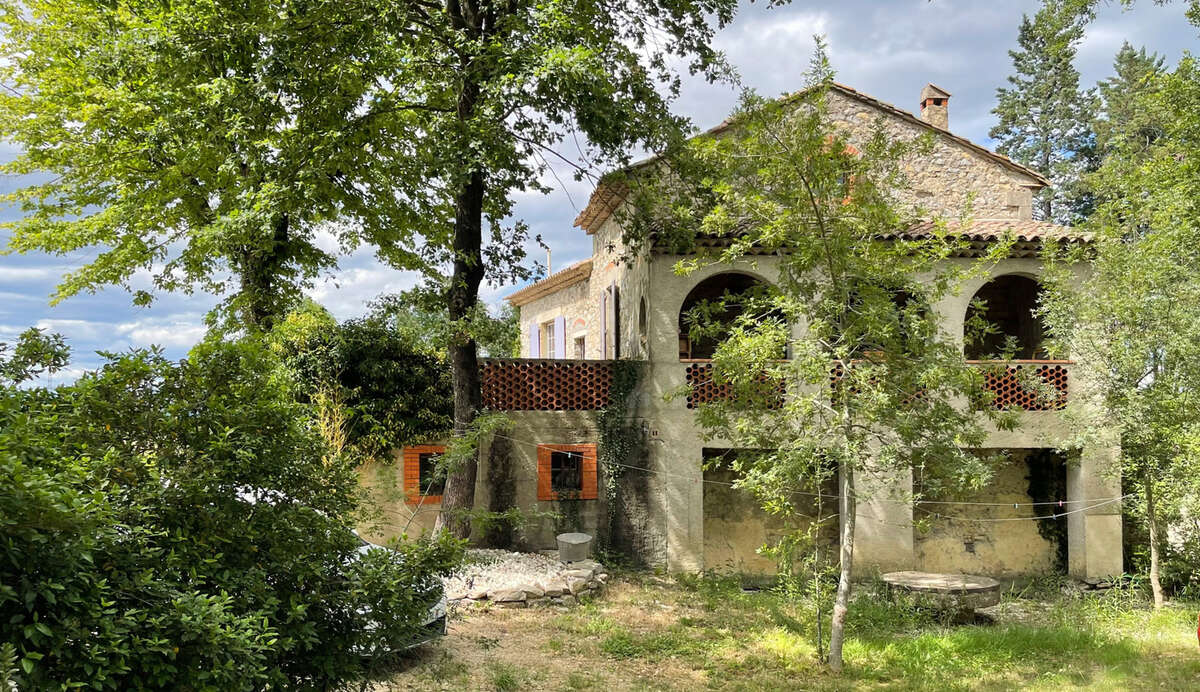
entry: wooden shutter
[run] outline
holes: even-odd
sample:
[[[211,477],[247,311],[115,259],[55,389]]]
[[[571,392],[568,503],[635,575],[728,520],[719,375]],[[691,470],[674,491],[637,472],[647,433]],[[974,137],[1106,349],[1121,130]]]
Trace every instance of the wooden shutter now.
[[[445,452],[445,446],[427,445],[418,445],[403,448],[402,452],[403,468],[403,487],[407,504],[415,505],[420,504],[441,504],[442,495],[427,495],[422,499],[421,495],[419,478],[420,474],[420,455],[425,454],[440,454]]]
[[[540,339],[539,326],[536,322],[529,326],[529,338],[528,357],[533,358],[540,358]]]
[[[557,317],[554,321],[554,350],[553,357],[562,359],[567,357],[566,348],[566,327],[565,318],[561,317]]]
[[[596,444],[548,444],[537,446],[538,486],[537,484],[538,501],[554,501],[559,499],[556,492],[551,489],[551,454],[556,451],[563,452],[576,452],[582,454],[582,489],[579,500],[594,500],[598,498],[598,474],[596,448]]]

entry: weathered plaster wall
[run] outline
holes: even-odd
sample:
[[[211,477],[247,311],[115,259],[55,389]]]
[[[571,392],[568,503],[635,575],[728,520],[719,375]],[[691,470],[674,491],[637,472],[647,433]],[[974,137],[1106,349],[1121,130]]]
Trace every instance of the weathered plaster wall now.
[[[361,487],[364,491],[374,515],[371,521],[358,527],[360,534],[367,540],[381,544],[405,535],[412,539],[432,530],[440,504],[428,503],[419,506],[407,503],[404,492],[404,464],[397,449],[391,462],[369,462],[359,467],[358,472]]]
[[[555,535],[567,531],[582,531],[598,537],[606,528],[607,518],[606,499],[602,483],[598,500],[540,501],[537,497],[537,444],[595,444],[599,441],[592,412],[529,411],[512,413],[513,427],[503,434],[509,446],[510,468],[515,484],[515,505],[528,513],[559,513],[561,518],[536,517],[516,530],[514,538],[517,546],[531,550],[551,549],[556,547]],[[648,551],[647,562],[660,562],[661,544],[661,530],[656,530],[663,522],[658,488],[655,477],[644,478],[633,475],[628,482],[643,481],[645,485],[629,493],[622,506],[627,515],[643,532],[636,540]],[[481,452],[481,465],[476,488],[476,502],[478,506],[489,507],[493,488],[488,479],[491,460],[491,449],[495,441],[483,445]],[[567,523],[577,516],[578,524]]]
[[[577,336],[585,336],[585,346],[589,358],[599,358],[593,354],[593,348],[598,349],[599,328],[598,319],[598,311],[593,305],[588,280],[565,288],[521,306],[520,313],[521,335],[521,357],[530,357],[529,333],[531,325],[541,325],[561,316],[565,318],[567,354],[559,354],[558,357],[573,357],[573,343]],[[544,350],[539,357],[548,357]]]
[[[915,531],[916,569],[933,572],[982,574],[998,578],[1051,574],[1055,572],[1058,546],[1040,534],[1037,521],[1011,521],[988,523],[946,520],[931,520],[928,531]],[[1010,459],[997,469],[993,481],[984,489],[976,493],[953,496],[954,501],[971,502],[1028,503],[1034,501],[1029,494],[1029,471],[1026,461],[1030,450],[1010,450]],[[934,513],[982,519],[1005,519],[1034,517],[1045,509],[1028,506],[1012,507],[973,506],[968,507],[923,504],[918,506],[917,517],[926,517]]]

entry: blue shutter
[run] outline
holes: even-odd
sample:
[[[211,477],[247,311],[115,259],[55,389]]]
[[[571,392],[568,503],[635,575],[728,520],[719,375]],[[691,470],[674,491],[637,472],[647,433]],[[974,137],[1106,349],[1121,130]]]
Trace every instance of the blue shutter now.
[[[529,338],[528,357],[533,358],[540,358],[540,350],[539,329],[538,325],[535,323],[529,326]]]
[[[554,323],[554,357],[559,358],[566,358],[566,329],[564,317],[556,317]]]

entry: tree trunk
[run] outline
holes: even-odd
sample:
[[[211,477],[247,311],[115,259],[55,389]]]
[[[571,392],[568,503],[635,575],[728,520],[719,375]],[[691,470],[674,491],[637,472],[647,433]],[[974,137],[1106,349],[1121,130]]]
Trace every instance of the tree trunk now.
[[[288,259],[287,252],[289,240],[290,219],[288,214],[283,214],[273,222],[271,242],[257,247],[244,247],[239,268],[241,289],[242,319],[249,332],[262,333],[270,330],[284,306],[274,280],[281,274]]]
[[[839,512],[841,516],[840,574],[836,596],[832,614],[829,643],[829,667],[839,673],[843,667],[843,653],[844,629],[851,592],[851,585],[856,509],[853,493],[854,486],[853,471],[848,460],[844,459],[839,463]]]
[[[449,345],[454,401],[454,432],[456,437],[467,434],[481,406],[481,382],[476,343],[470,323],[478,302],[478,289],[485,275],[482,259],[482,209],[486,190],[484,171],[477,167],[470,171],[456,193],[453,241],[453,272],[448,292],[448,315],[457,330]],[[441,508],[433,532],[447,531],[459,538],[468,538],[471,526],[469,513],[474,507],[476,481],[478,470],[478,449],[462,465],[449,473],[443,495]],[[486,38],[494,24],[494,7],[482,10],[478,3],[447,0],[446,9],[455,28],[473,39]],[[471,131],[483,80],[479,66],[471,57],[464,57],[461,64],[462,81],[456,106],[456,117],[466,133]],[[470,155],[468,141],[462,140],[464,160]]]
[[[1159,535],[1153,484],[1148,472],[1144,472],[1143,476],[1149,533],[1150,555],[1150,567],[1149,574],[1155,609],[1161,609],[1164,604],[1163,590],[1160,581]]]

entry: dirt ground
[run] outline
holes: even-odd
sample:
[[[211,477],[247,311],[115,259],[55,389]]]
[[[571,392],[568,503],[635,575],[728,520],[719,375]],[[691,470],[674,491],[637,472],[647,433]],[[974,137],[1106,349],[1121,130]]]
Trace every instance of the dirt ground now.
[[[748,593],[735,586],[694,582],[681,584],[664,577],[643,574],[613,580],[604,598],[573,608],[491,609],[460,612],[450,621],[448,637],[410,653],[373,691],[410,690],[945,690],[1200,690],[1200,652],[1196,651],[1194,603],[1154,614],[1137,598],[1021,598],[1011,595],[989,612],[988,625],[955,626],[864,592],[852,607],[846,645],[846,672],[837,676],[819,663],[812,636],[814,619],[803,605],[769,592]]]

